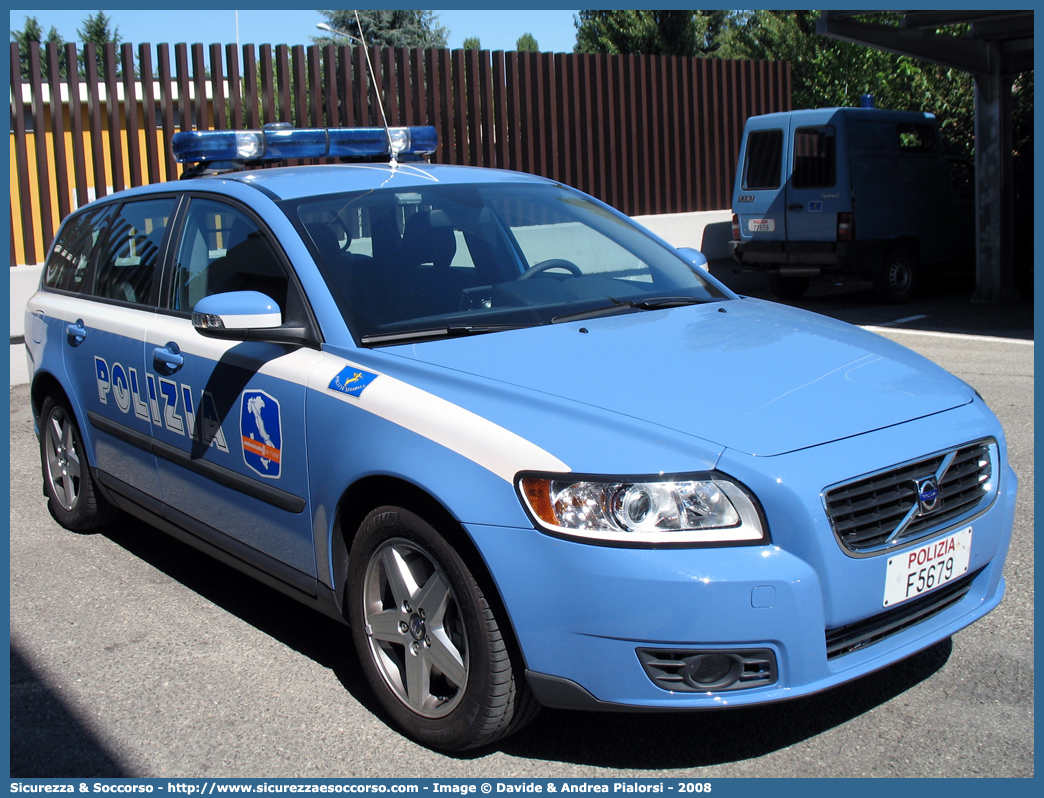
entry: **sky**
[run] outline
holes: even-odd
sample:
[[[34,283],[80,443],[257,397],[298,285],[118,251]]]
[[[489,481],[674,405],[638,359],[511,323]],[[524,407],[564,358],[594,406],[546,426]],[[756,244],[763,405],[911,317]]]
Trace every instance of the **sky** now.
[[[478,36],[483,50],[513,50],[519,35],[528,31],[535,37],[542,51],[571,52],[575,41],[574,11],[566,10],[436,10],[439,24],[448,29],[450,49],[460,48],[467,37]],[[237,41],[236,11],[230,10],[189,11],[117,9],[104,11],[117,28],[122,41],[128,43],[233,43]],[[238,15],[239,44],[312,44],[311,37],[322,34],[314,26],[325,18],[313,10],[239,10]],[[9,12],[11,29],[23,29],[26,16],[36,16],[46,35],[52,25],[66,41],[78,41],[77,31],[84,19],[98,10],[13,10]]]

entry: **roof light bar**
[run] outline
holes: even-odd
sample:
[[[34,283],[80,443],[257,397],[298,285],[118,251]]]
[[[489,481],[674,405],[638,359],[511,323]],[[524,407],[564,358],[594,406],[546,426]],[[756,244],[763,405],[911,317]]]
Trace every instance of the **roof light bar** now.
[[[202,163],[223,161],[256,162],[296,158],[339,157],[372,158],[386,156],[393,160],[404,155],[418,157],[432,154],[437,146],[437,131],[432,126],[419,126],[391,128],[295,128],[273,125],[261,130],[231,131],[181,131],[172,136],[172,147],[175,160],[181,163]]]

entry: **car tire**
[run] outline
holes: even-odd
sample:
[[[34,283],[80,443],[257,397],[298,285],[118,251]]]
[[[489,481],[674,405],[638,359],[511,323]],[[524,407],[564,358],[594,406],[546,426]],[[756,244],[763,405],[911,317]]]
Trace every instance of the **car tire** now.
[[[434,527],[419,516],[403,508],[387,506],[372,511],[363,522],[351,548],[347,578],[348,617],[355,647],[372,690],[395,724],[409,736],[428,747],[445,750],[463,750],[487,744],[523,726],[539,708],[514,662],[505,635],[478,581],[460,555]]]
[[[769,287],[772,292],[777,298],[785,300],[796,300],[803,296],[807,290],[810,284],[810,278],[798,276],[786,276],[774,274],[769,277]]]
[[[44,492],[48,500],[48,509],[54,519],[65,528],[77,532],[87,532],[106,526],[115,514],[115,508],[97,491],[92,478],[81,433],[71,409],[63,400],[48,395],[41,407],[40,437],[41,459],[44,482]]]
[[[889,251],[876,274],[874,282],[874,290],[879,299],[888,303],[901,304],[911,301],[916,293],[918,285],[919,263],[915,250],[909,246],[896,246]]]

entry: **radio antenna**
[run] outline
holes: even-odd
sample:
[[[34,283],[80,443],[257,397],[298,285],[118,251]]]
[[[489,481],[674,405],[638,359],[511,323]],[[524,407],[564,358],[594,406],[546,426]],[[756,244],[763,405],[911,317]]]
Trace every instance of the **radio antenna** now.
[[[357,25],[359,36],[357,37],[336,29],[327,23],[317,23],[316,27],[321,30],[345,37],[361,46],[365,57],[370,80],[373,87],[381,117],[388,141],[391,158],[390,163],[393,167],[397,165],[397,153],[403,148],[396,149],[397,140],[393,139],[384,108],[380,88],[377,84],[373,67],[365,40],[358,11],[354,9],[354,14]]]
[[[380,89],[376,83],[374,70],[370,59],[369,50],[366,46],[363,36],[363,32],[360,19],[357,10],[353,10],[359,33],[358,41],[363,48],[366,59],[371,81],[374,87],[374,90],[384,127],[390,138],[390,131],[383,104]]]

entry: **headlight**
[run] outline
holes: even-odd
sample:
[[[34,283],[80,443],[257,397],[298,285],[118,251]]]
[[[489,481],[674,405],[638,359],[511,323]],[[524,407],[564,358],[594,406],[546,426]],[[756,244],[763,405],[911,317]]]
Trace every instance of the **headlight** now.
[[[565,474],[545,475],[520,474],[517,485],[526,508],[540,527],[553,533],[595,541],[636,545],[680,545],[763,542],[768,538],[755,499],[742,485],[719,473],[705,473],[696,475],[632,479]]]

